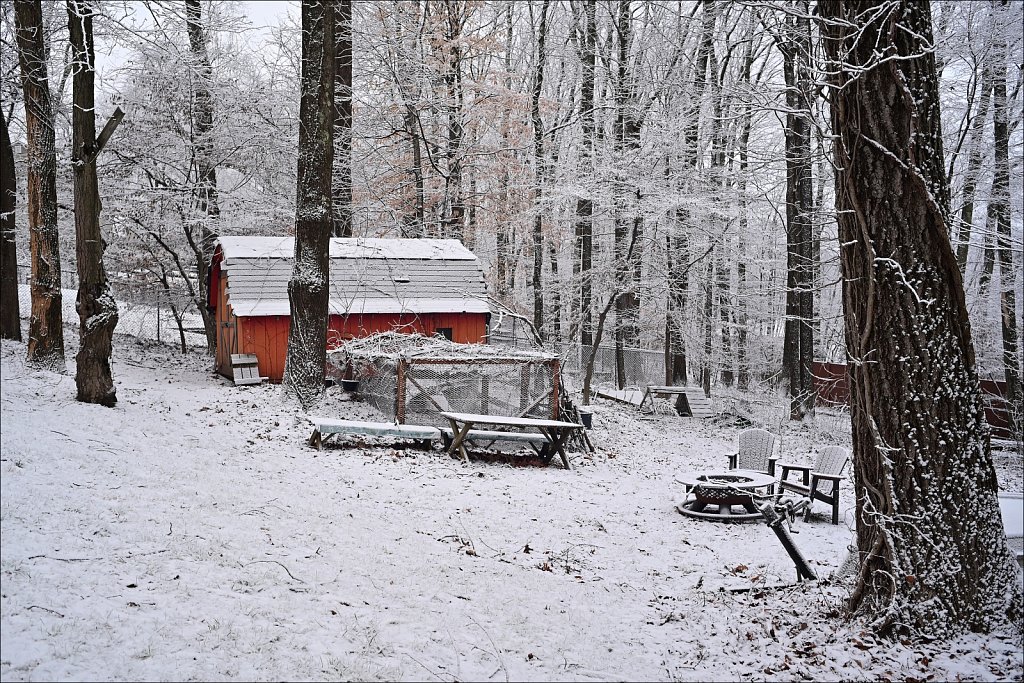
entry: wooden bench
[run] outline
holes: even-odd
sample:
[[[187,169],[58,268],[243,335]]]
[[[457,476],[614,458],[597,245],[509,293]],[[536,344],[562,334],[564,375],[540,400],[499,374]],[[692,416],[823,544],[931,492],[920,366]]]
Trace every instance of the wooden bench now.
[[[534,433],[510,432],[491,430],[482,430],[470,429],[464,439],[479,444],[485,441],[491,443],[498,441],[518,442],[544,446],[550,442],[544,434]],[[449,448],[454,438],[454,431],[449,428],[440,428],[441,436],[445,449]]]
[[[675,407],[679,415],[697,418],[705,418],[713,416],[710,401],[705,395],[703,389],[699,387],[665,386],[650,385],[646,388],[638,408],[642,411],[645,404],[650,398],[652,411],[656,411],[654,402],[655,398],[666,398],[670,396],[677,396]]]
[[[231,354],[231,360],[234,384],[237,386],[242,385],[252,385],[259,384],[270,378],[261,376],[260,377],[257,356],[253,354]]]
[[[309,445],[321,450],[322,444],[330,438],[340,434],[375,436],[387,436],[414,439],[421,447],[429,448],[430,442],[441,438],[441,431],[434,427],[416,425],[353,421],[314,417],[309,417],[314,425],[314,430],[309,440]]]

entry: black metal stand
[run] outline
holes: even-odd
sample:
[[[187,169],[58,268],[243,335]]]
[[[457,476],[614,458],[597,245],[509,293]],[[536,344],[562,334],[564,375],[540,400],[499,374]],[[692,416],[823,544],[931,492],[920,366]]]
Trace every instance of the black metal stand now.
[[[784,525],[784,518],[780,517],[770,502],[766,502],[760,506],[760,512],[767,524],[775,533],[793,561],[796,567],[798,582],[804,579],[817,580],[816,576],[796,546],[788,530]]]

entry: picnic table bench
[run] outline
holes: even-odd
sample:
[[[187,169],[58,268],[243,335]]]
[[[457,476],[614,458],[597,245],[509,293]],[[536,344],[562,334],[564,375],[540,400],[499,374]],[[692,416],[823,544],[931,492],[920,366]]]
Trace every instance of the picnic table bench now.
[[[499,440],[529,442],[541,457],[551,458],[555,453],[559,455],[565,468],[572,469],[564,449],[565,442],[571,432],[584,429],[582,425],[555,420],[520,417],[446,412],[440,412],[442,416],[449,420],[452,429],[445,431],[451,433],[451,442],[448,446],[449,455],[461,454],[463,461],[468,463],[468,454],[465,448],[466,440]],[[535,433],[473,429],[478,424],[531,430]]]
[[[520,442],[543,446],[548,444],[548,438],[540,433],[511,432],[505,431],[471,429],[466,434],[463,440],[478,443],[486,441],[492,443],[496,441]],[[445,449],[449,448],[456,433],[450,428],[440,428],[441,436]]]
[[[435,427],[415,425],[371,422],[343,420],[319,417],[309,418],[314,424],[314,430],[309,441],[309,445],[321,450],[322,444],[330,438],[339,434],[354,434],[372,436],[388,436],[409,438],[415,440],[424,448],[429,447],[430,442],[441,437],[441,431]]]

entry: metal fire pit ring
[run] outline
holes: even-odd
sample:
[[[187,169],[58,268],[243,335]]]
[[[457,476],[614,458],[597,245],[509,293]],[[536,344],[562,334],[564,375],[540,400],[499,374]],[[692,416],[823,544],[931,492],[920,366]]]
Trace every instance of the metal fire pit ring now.
[[[697,472],[685,474],[677,479],[686,486],[686,499],[675,507],[681,514],[700,519],[723,522],[740,522],[757,520],[762,517],[752,496],[757,490],[769,487],[776,483],[775,478],[763,473],[745,470],[733,470],[726,472]],[[743,511],[735,511],[733,507],[740,507]],[[710,511],[708,507],[715,507],[714,512]]]

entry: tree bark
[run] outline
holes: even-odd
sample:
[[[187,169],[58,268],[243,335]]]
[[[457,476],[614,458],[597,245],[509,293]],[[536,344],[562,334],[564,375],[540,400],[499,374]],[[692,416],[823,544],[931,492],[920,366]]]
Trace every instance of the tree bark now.
[[[966,273],[971,238],[973,230],[973,222],[978,176],[981,170],[982,156],[982,140],[991,97],[992,85],[991,69],[989,65],[989,57],[986,55],[982,70],[978,107],[975,117],[971,124],[967,163],[964,173],[964,182],[957,243],[957,261],[962,273]]]
[[[994,147],[994,173],[987,217],[990,233],[994,229],[996,244],[996,257],[999,267],[999,299],[1004,377],[1007,388],[1007,398],[1011,404],[1010,417],[1013,422],[1016,415],[1020,415],[1021,397],[1018,336],[1016,314],[1016,271],[1014,265],[1014,247],[1011,237],[1010,177],[1009,140],[1006,78],[1007,44],[1005,32],[1008,28],[1006,20],[995,21],[995,36],[992,54],[992,79]],[[997,16],[1008,14],[1006,0],[991,0],[992,10]]]
[[[596,19],[596,0],[585,0],[581,3],[583,31],[580,43],[580,57],[582,66],[580,112],[582,131],[582,143],[580,151],[579,166],[581,177],[593,180],[594,176],[593,158],[594,154],[594,136],[595,78],[597,63],[596,40],[597,36]],[[593,199],[589,196],[578,196],[576,202],[576,217],[575,234],[577,243],[579,287],[580,338],[582,346],[587,347],[593,344],[592,264],[593,254]]]
[[[463,235],[463,225],[465,209],[463,191],[463,136],[464,132],[463,109],[462,63],[463,59],[462,35],[469,8],[466,2],[447,2],[443,5],[446,20],[444,49],[445,68],[443,79],[446,87],[447,135],[445,189],[446,211],[443,222],[443,237],[462,240]]]
[[[534,215],[532,236],[533,256],[532,288],[533,292],[533,323],[543,341],[548,336],[544,321],[544,298],[542,276],[544,254],[543,243],[543,218],[540,206],[542,198],[544,178],[544,138],[543,121],[540,114],[540,98],[543,86],[545,61],[546,61],[545,45],[549,0],[542,0],[540,20],[537,36],[537,51],[531,95],[531,118],[533,127],[534,177],[535,184],[534,199]]]
[[[16,33],[26,116],[28,168],[27,196],[31,262],[31,311],[27,357],[29,363],[58,372],[66,371],[62,321],[61,266],[57,223],[56,162],[54,120],[48,86],[47,51],[44,39],[40,0],[15,0]]]
[[[334,125],[335,147],[333,196],[332,200],[333,218],[333,236],[338,237],[351,237],[353,233],[352,218],[352,194],[351,151],[353,118],[352,77],[353,62],[352,51],[352,0],[336,0],[334,11],[335,51],[335,100],[336,108]],[[414,155],[418,154],[418,134],[414,144]]]
[[[814,412],[814,390],[812,368],[814,348],[813,329],[813,295],[812,230],[814,209],[811,149],[813,81],[810,73],[811,35],[808,2],[799,0],[792,6],[795,11],[793,17],[786,17],[778,39],[778,46],[784,57],[784,73],[786,82],[787,118],[785,136],[787,171],[787,265],[786,320],[783,358],[784,374],[788,380],[792,419],[799,420]]]
[[[624,292],[616,299],[615,314],[615,356],[617,385],[621,390],[632,378],[628,376],[625,361],[625,348],[639,346],[638,316],[639,312],[639,299],[637,288],[640,278],[640,253],[626,245],[642,244],[643,217],[639,206],[640,188],[627,177],[627,157],[639,149],[641,125],[636,108],[636,97],[630,65],[630,55],[633,42],[633,21],[631,0],[619,0],[616,7],[617,54],[614,87],[615,110],[614,143],[618,176],[613,185],[615,212],[615,257],[617,286]]]
[[[1022,595],[1014,558],[1007,546],[996,496],[997,484],[985,421],[961,276],[949,239],[938,95],[929,3],[911,0],[892,3],[825,0],[819,6],[830,75],[839,232],[850,381],[858,546],[862,567],[848,607],[870,619],[874,629],[883,633],[919,632],[936,638],[964,631],[985,631],[1022,618]]]
[[[118,320],[118,309],[109,286],[103,262],[104,244],[100,224],[101,205],[96,170],[96,159],[99,152],[95,130],[94,80],[95,76],[92,20],[95,10],[89,0],[68,0],[67,5],[69,31],[73,57],[73,142],[74,194],[77,272],[79,283],[76,307],[80,318],[80,350],[76,356],[77,366],[76,374],[77,396],[78,401],[113,407],[117,400],[111,370],[112,336]]]
[[[21,329],[16,246],[16,224],[15,219],[17,188],[13,150],[9,135],[6,117],[0,111],[0,124],[2,131],[0,138],[0,175],[2,175],[2,187],[0,187],[0,215],[2,219],[0,226],[0,338],[22,341]]]
[[[189,243],[199,248],[195,252],[197,264],[198,288],[199,299],[195,302],[202,317],[207,341],[207,351],[212,355],[216,352],[217,334],[215,314],[208,307],[209,296],[208,283],[209,271],[218,234],[216,227],[220,215],[215,164],[213,160],[213,127],[214,101],[210,88],[212,69],[206,46],[206,36],[202,23],[200,0],[186,0],[186,24],[192,55],[196,64],[194,127],[192,131],[193,152],[197,178],[194,194],[200,216],[188,227],[191,233]]]
[[[302,65],[294,264],[288,288],[291,311],[284,384],[306,410],[320,402],[324,392],[329,294],[329,248],[332,229],[332,179],[334,103],[333,4],[328,0],[302,0]]]

